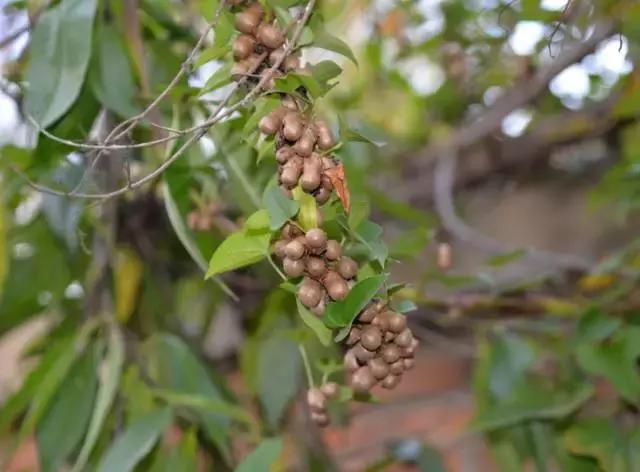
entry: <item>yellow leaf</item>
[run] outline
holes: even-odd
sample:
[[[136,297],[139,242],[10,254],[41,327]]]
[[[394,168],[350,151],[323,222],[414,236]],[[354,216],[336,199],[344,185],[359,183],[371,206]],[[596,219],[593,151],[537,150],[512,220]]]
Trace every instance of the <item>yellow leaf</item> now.
[[[586,292],[596,292],[604,290],[610,287],[615,281],[615,277],[610,274],[592,274],[583,277],[579,282],[579,287],[581,291]]]
[[[114,279],[116,310],[117,319],[120,323],[125,324],[134,312],[136,305],[143,272],[143,264],[137,254],[129,249],[125,248],[118,248],[116,252],[116,259],[114,273]]]
[[[293,191],[294,199],[300,203],[300,209],[298,215],[298,220],[300,224],[305,231],[318,227],[317,206],[315,198],[311,195],[304,192],[300,186],[297,186]]]

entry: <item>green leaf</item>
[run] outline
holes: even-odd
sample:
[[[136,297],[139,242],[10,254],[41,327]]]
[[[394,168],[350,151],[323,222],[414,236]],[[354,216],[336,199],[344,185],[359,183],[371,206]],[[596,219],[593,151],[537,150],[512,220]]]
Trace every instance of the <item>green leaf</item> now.
[[[219,68],[210,76],[205,84],[202,88],[199,93],[200,96],[218,89],[232,82],[232,77],[231,75],[232,63],[230,62],[223,65]]]
[[[117,326],[111,325],[109,340],[103,366],[104,370],[101,374],[98,391],[89,427],[82,446],[75,464],[73,468],[73,472],[78,472],[84,470],[90,455],[97,441],[99,435],[117,392],[124,358],[124,342],[122,334]]]
[[[43,127],[47,127],[61,117],[71,106],[79,95],[84,79],[91,52],[93,21],[98,0],[62,0],[59,4],[45,11],[36,22],[30,47],[30,55],[26,73],[26,79],[29,85],[25,95],[25,110]]]
[[[151,472],[164,472],[187,471],[194,471],[198,469],[198,438],[195,430],[191,429],[184,433],[178,444],[169,450],[165,447],[159,449],[157,456],[151,468]]]
[[[264,409],[267,423],[273,430],[277,429],[284,410],[297,391],[298,385],[298,375],[300,364],[300,358],[296,344],[282,335],[273,334],[262,341],[259,346],[257,385],[258,396]]]
[[[269,438],[261,441],[257,448],[236,468],[235,472],[270,472],[272,466],[276,461],[282,452],[283,446],[282,438]]]
[[[97,346],[77,361],[55,395],[51,405],[38,424],[36,435],[40,468],[44,472],[60,470],[62,465],[79,444],[83,437],[90,418],[94,399],[97,387],[98,361],[98,351]],[[61,425],[64,425],[64,434],[60,434]]]
[[[342,68],[332,61],[328,60],[324,60],[316,64],[312,67],[312,74],[314,78],[318,83],[323,84],[336,77],[340,75],[342,71]]]
[[[97,49],[89,73],[89,81],[93,91],[100,102],[110,110],[125,118],[135,115],[139,111],[135,104],[136,88],[129,60],[120,35],[114,26],[106,24],[98,28],[96,45]]]
[[[305,231],[318,227],[317,212],[317,206],[315,198],[311,195],[303,191],[301,187],[297,186],[293,191],[294,199],[299,202],[300,207],[298,215],[298,220],[300,224]]]
[[[267,232],[259,232],[248,234],[244,229],[231,235],[220,244],[212,256],[206,276],[208,278],[214,275],[243,267],[259,262],[268,255],[271,233]]]
[[[269,215],[268,211],[266,209],[262,209],[255,212],[247,218],[244,227],[245,233],[250,234],[268,232],[270,224]]]
[[[629,472],[640,470],[640,429],[636,428],[631,431],[623,432],[611,420],[594,418],[580,421],[570,427],[564,436],[565,443],[568,449],[574,454],[595,457],[603,470],[609,472]]]
[[[348,226],[355,231],[361,223],[362,223],[368,218],[370,211],[370,203],[366,200],[356,201],[351,203],[351,210],[348,216]]]
[[[578,321],[574,336],[576,343],[590,343],[599,342],[604,340],[615,333],[619,329],[622,324],[621,319],[605,315],[598,309],[590,309],[583,314]]]
[[[160,435],[171,423],[172,413],[168,407],[164,409],[153,411],[141,417],[128,426],[123,433],[118,436],[109,448],[99,465],[97,470],[100,472],[129,472],[150,452]]]
[[[296,298],[298,311],[303,321],[315,334],[322,345],[329,346],[332,340],[332,334],[331,330],[327,328],[321,320],[312,313]]]
[[[568,391],[558,391],[548,392],[531,385],[521,391],[512,399],[498,404],[479,414],[473,424],[474,430],[492,430],[502,428],[531,420],[547,420],[560,419],[566,417],[574,412],[593,395],[593,386],[589,384],[581,384]]]
[[[576,351],[577,360],[581,367],[591,374],[601,375],[608,379],[622,396],[629,401],[636,404],[640,401],[640,379],[637,368],[637,361],[640,356],[640,344],[638,340],[640,336],[640,327],[634,326],[628,326],[614,335],[612,339],[597,343],[587,343],[579,345]]]
[[[325,324],[330,328],[344,328],[335,338],[336,342],[340,341],[346,337],[353,321],[363,308],[369,303],[379,290],[386,279],[386,275],[379,275],[359,281],[350,291],[345,299],[337,302],[333,302],[328,304],[324,319]]]
[[[286,221],[290,219],[296,215],[300,209],[300,205],[297,201],[287,198],[281,190],[280,188],[273,186],[267,189],[263,197],[263,204],[266,208],[269,214],[270,225],[270,229],[274,231],[282,227]]]
[[[148,375],[158,388],[181,394],[205,396],[213,401],[218,401],[223,399],[220,389],[214,384],[205,368],[182,340],[175,336],[167,334],[154,334],[144,345],[142,350]],[[214,442],[228,463],[231,459],[227,436],[229,424],[228,416],[209,412],[198,409],[196,420],[203,428],[208,437]]]
[[[346,57],[356,65],[359,65],[349,45],[342,40],[330,34],[325,29],[314,29],[314,37],[313,46],[338,53]]]

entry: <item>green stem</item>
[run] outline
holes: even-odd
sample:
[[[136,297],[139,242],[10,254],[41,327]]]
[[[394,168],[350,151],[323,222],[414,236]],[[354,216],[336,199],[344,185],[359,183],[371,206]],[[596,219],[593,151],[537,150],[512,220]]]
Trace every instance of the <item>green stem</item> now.
[[[288,279],[284,273],[280,270],[273,260],[270,254],[267,254],[267,258],[270,264],[273,268],[276,271],[283,281],[287,281]]]
[[[315,386],[311,369],[306,351],[303,345],[299,343],[298,347],[302,357],[305,370],[307,378],[309,388],[313,388]]]

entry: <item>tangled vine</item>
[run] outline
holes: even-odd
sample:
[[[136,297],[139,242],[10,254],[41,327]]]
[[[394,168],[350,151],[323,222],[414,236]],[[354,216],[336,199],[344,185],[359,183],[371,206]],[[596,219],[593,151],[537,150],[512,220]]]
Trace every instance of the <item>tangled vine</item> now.
[[[345,216],[350,212],[350,201],[342,164],[333,151],[339,146],[330,125],[315,114],[312,96],[303,83],[291,92],[281,92],[276,80],[288,74],[307,76],[313,73],[311,66],[302,66],[299,52],[286,48],[286,34],[260,3],[239,4],[235,16],[235,26],[240,33],[233,46],[235,63],[231,72],[236,80],[245,80],[247,84],[263,84],[264,89],[278,95],[280,104],[260,119],[258,126],[262,134],[274,140],[280,190],[290,199],[302,200],[306,194],[314,197],[312,225],[300,221],[301,215],[286,222],[273,246],[274,253],[280,259],[284,273],[290,280],[299,281],[296,293],[299,302],[329,327],[334,327],[327,318],[330,305],[346,301],[359,280],[359,263],[346,254],[352,234],[342,235],[343,242],[332,238],[322,226],[322,214],[316,207],[330,204],[337,193]],[[343,365],[348,374],[352,391],[357,395],[367,395],[376,384],[391,390],[399,383],[403,372],[412,367],[418,342],[409,329],[404,315],[392,309],[388,301],[374,296],[360,307],[342,335],[346,349]],[[326,379],[320,387],[309,385],[307,400],[312,419],[319,427],[329,424],[327,401],[337,398],[339,386]]]

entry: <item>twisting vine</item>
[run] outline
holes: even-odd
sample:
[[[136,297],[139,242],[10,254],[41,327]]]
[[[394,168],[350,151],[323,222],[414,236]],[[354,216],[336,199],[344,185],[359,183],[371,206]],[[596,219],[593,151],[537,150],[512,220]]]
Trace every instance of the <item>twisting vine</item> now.
[[[342,164],[333,151],[339,147],[331,127],[315,113],[313,96],[305,82],[305,77],[313,76],[313,66],[302,66],[298,52],[293,50],[270,12],[258,2],[240,6],[235,18],[235,26],[240,33],[233,46],[235,62],[232,72],[237,80],[263,87],[279,97],[279,104],[259,120],[258,126],[262,134],[274,140],[278,172],[278,182],[283,195],[300,203],[300,211],[284,224],[272,247],[287,277],[297,282],[296,292],[302,313],[309,311],[324,322],[326,328],[342,328],[336,340],[345,342],[344,368],[350,377],[351,392],[357,396],[367,395],[376,384],[391,390],[398,384],[404,371],[413,367],[417,342],[407,324],[405,316],[390,307],[387,294],[379,299],[378,294],[384,283],[383,267],[372,277],[359,277],[360,265],[347,254],[352,242],[362,242],[363,237],[343,222],[350,212],[350,198]],[[328,381],[326,374],[320,387],[315,387],[306,354],[303,350],[309,385],[307,400],[313,422],[324,427],[329,423],[327,401],[337,398],[340,389],[337,383]],[[336,203],[343,223],[343,230],[337,231],[322,227],[323,214],[318,207]],[[279,80],[287,75],[300,78],[295,89],[284,92]]]

